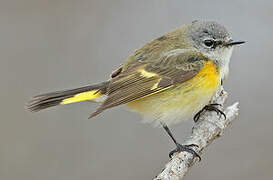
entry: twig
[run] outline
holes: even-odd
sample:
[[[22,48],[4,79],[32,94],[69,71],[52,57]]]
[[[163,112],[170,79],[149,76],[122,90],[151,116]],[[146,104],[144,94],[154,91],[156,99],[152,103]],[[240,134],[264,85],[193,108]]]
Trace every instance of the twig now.
[[[204,149],[216,139],[222,135],[224,131],[228,126],[238,115],[239,107],[238,109],[239,103],[237,102],[232,105],[226,108],[224,111],[226,115],[226,119],[222,116],[218,115],[215,111],[207,111],[203,113],[200,117],[198,122],[194,125],[192,133],[190,137],[186,140],[184,144],[195,144],[199,146],[198,148],[195,148],[195,151],[200,154],[202,153]],[[165,166],[161,173],[154,180],[178,180],[183,178],[188,171],[198,160],[198,158],[193,158],[192,154],[185,152],[181,152],[174,155]],[[227,98],[228,94],[224,91],[222,87],[221,87],[213,99],[211,103],[217,103],[223,105]]]

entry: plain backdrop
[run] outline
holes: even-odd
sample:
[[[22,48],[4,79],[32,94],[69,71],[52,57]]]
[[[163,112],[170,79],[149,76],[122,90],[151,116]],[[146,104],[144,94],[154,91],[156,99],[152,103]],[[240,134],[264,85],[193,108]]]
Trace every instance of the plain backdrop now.
[[[158,37],[176,27],[197,19],[206,20],[215,20],[227,27],[234,39],[247,41],[247,43],[235,49],[231,60],[230,75],[225,87],[229,94],[229,103],[240,101],[240,116],[219,140],[214,142],[202,156],[202,161],[193,167],[185,179],[266,180],[273,178],[273,134],[272,73],[273,61],[272,57],[273,45],[273,1],[269,0],[224,0],[203,1],[180,0],[0,0],[0,116],[0,180],[93,180],[102,179],[125,180],[153,179],[168,160],[168,153],[175,147],[161,128],[153,128],[147,124],[142,124],[140,116],[121,107],[108,110],[94,119],[87,120],[88,116],[97,106],[87,102],[58,107],[33,114],[24,109],[24,104],[31,96],[51,91],[77,87],[102,81],[108,78],[110,73],[136,49],[152,39]],[[194,121],[190,120],[171,128],[181,143],[190,132]]]

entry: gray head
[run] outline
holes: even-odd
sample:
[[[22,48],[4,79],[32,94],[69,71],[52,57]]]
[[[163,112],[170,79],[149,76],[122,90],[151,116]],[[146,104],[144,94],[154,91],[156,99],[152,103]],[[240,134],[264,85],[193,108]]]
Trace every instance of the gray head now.
[[[199,51],[215,61],[221,66],[224,68],[228,68],[229,60],[231,56],[234,44],[235,45],[236,45],[244,43],[243,41],[233,41],[230,34],[229,33],[224,26],[212,21],[195,21],[188,25],[188,32],[189,38],[192,43],[193,47],[197,49]]]
[[[194,21],[189,26],[189,37],[192,41],[193,42],[193,46],[203,53],[209,56],[210,57],[219,58],[223,57],[222,54],[226,54],[229,51],[231,55],[233,45],[244,43],[243,41],[236,41],[236,42],[232,40],[231,36],[224,26],[212,21]]]

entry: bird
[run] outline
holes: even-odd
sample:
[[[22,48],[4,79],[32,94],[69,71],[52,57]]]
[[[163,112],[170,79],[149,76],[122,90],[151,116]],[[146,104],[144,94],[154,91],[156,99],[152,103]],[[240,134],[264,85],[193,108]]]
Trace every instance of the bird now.
[[[98,115],[107,109],[121,105],[127,105],[131,110],[139,113],[143,116],[145,121],[164,128],[177,147],[169,154],[170,158],[175,152],[185,151],[189,152],[195,157],[202,158],[191,148],[197,146],[196,144],[182,145],[177,142],[170,130],[168,127],[193,117],[196,122],[200,114],[205,108],[219,112],[223,114],[215,105],[209,103],[217,90],[223,83],[226,79],[229,73],[229,66],[230,60],[234,46],[245,43],[245,41],[236,41],[232,39],[230,34],[224,26],[214,21],[196,21],[180,26],[161,36],[152,40],[133,52],[123,63],[110,74],[110,78],[103,82],[69,90],[66,90],[43,94],[34,97],[25,105],[29,110],[35,112],[54,106],[86,101],[96,102],[100,105],[88,118],[92,118]]]

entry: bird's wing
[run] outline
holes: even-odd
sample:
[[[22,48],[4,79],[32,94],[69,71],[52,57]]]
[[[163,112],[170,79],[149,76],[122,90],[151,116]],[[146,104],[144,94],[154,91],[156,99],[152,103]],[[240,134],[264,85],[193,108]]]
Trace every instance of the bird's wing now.
[[[104,110],[118,105],[125,104],[134,100],[155,94],[163,91],[193,78],[202,68],[204,64],[208,59],[200,53],[190,50],[186,50],[178,49],[170,52],[163,56],[159,59],[154,61],[149,61],[149,63],[142,62],[141,64],[135,65],[123,72],[121,72],[111,80],[107,90],[107,98],[95,112],[91,114],[90,118],[100,113]]]

